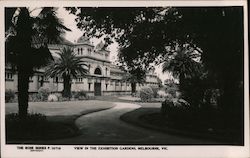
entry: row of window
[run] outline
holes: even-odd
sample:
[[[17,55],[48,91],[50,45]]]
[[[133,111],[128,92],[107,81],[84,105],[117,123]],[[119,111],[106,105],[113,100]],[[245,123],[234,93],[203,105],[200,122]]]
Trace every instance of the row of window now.
[[[78,56],[79,55],[83,55],[84,53],[85,48],[77,48],[76,51]],[[90,54],[91,54],[92,50],[92,48],[86,48],[87,49],[87,53]],[[105,53],[105,59],[109,58],[108,57],[108,54]],[[99,54],[104,55],[102,53]],[[94,52],[95,52],[95,51],[94,50]]]
[[[5,73],[5,79],[8,80],[13,80],[13,74],[11,73]]]
[[[131,86],[130,85],[129,83],[119,82],[111,81],[110,84],[111,86],[115,85],[116,86],[120,86],[118,85],[125,86],[123,85],[127,86]],[[49,78],[45,77],[41,75],[38,76],[38,81],[40,82],[44,82],[49,81]],[[11,73],[5,73],[5,79],[8,80],[13,80],[13,74]],[[55,77],[54,79],[53,77],[53,81],[54,83],[63,82],[63,79],[59,77]],[[74,79],[74,81],[78,82],[83,83],[83,78],[79,77],[81,78]],[[33,81],[33,77],[29,77],[29,81],[31,82]],[[88,82],[90,85],[92,80],[91,79],[87,80],[90,82]],[[144,84],[138,84],[138,86],[144,86]],[[108,85],[108,81],[107,80],[106,85]],[[150,83],[153,84],[158,84],[156,83]]]
[[[77,48],[77,54],[79,55],[83,55],[84,48]],[[91,48],[87,48],[87,52],[90,54],[92,51],[92,49]]]

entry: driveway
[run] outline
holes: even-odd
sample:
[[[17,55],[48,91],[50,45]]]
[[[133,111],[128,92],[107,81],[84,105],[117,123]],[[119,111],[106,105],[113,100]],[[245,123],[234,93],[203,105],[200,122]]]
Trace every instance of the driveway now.
[[[132,104],[131,103],[115,102],[115,107],[110,109],[92,113],[80,117],[76,120],[76,124],[81,131],[81,135],[76,137],[64,139],[57,140],[43,141],[37,142],[35,143],[48,144],[91,144],[100,145],[117,144],[122,145],[129,144],[134,145],[139,144],[144,145],[148,145],[152,144],[159,145],[184,144],[182,145],[189,144],[220,144],[222,143],[205,140],[189,138],[188,137],[178,136],[171,135],[164,133],[135,126],[122,121],[119,119],[121,115],[128,112],[136,109],[140,107],[140,105]]]

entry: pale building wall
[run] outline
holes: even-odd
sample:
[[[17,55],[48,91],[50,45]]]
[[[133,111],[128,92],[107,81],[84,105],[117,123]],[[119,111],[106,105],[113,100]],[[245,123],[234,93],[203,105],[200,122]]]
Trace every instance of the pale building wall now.
[[[72,79],[71,91],[85,91],[90,95],[94,95],[94,83],[96,82],[101,83],[101,94],[104,95],[127,94],[131,94],[131,84],[126,82],[121,81],[123,77],[125,72],[124,72],[117,67],[113,65],[111,65],[110,60],[110,52],[106,50],[100,49],[101,44],[95,48],[88,40],[87,42],[84,36],[77,44],[67,45],[57,44],[59,45],[52,45],[49,47],[51,52],[54,57],[59,57],[58,53],[59,53],[61,49],[65,46],[69,46],[73,49],[77,56],[82,56],[84,61],[87,65],[87,69],[89,70],[89,74],[86,76],[80,76],[76,79]],[[63,81],[61,78],[57,84],[52,78],[46,79],[44,78],[43,86],[41,87],[47,88],[54,92],[59,92],[63,90]],[[41,86],[40,77],[43,75],[41,74],[35,74],[32,78],[32,82],[29,83],[29,92],[37,92]],[[5,85],[5,89],[11,89],[17,91],[17,75],[13,73],[13,80],[6,80]],[[147,76],[146,81],[150,83],[144,85],[151,85],[151,83],[157,82],[157,77],[151,74],[151,76]],[[101,71],[101,74],[93,74],[98,67]],[[137,84],[137,90],[141,89],[142,85]],[[44,70],[38,70],[41,72]]]

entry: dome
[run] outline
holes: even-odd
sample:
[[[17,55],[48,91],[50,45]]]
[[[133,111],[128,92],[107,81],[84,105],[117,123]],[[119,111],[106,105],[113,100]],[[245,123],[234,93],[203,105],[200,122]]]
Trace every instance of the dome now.
[[[81,44],[85,43],[86,44],[90,44],[90,40],[88,39],[91,39],[87,36],[80,36],[82,37],[78,38],[77,43],[81,43]]]

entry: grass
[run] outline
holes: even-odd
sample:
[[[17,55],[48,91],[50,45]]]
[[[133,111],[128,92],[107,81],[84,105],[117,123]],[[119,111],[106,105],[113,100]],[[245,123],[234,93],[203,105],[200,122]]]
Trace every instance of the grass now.
[[[241,136],[241,132],[240,134],[238,129],[238,131],[234,129],[226,129],[220,128],[217,130],[208,126],[206,126],[206,122],[204,125],[198,125],[195,123],[203,123],[201,122],[205,120],[197,120],[197,122],[187,122],[183,121],[183,123],[172,121],[168,121],[165,116],[161,115],[159,107],[153,107],[144,103],[143,107],[141,108],[125,114],[120,117],[123,121],[139,126],[143,127],[148,128],[162,132],[172,134],[183,135],[195,138],[200,138],[213,140],[217,140],[226,143],[224,144],[239,145],[243,145],[243,140]]]
[[[27,119],[24,121],[19,120],[18,115],[14,112],[17,110],[15,106],[16,104],[11,103],[6,105],[6,111],[8,112],[6,115],[6,139],[7,143],[13,143],[17,142],[19,143],[28,140],[44,140],[53,139],[66,138],[76,136],[80,134],[79,130],[75,124],[75,120],[82,115],[111,108],[115,105],[109,102],[99,101],[84,101],[80,102],[78,101],[74,102],[72,101],[70,102],[63,102],[62,104],[58,103],[45,102],[35,103],[30,103],[30,108],[36,112],[40,111],[43,113],[35,113],[29,114]]]
[[[78,131],[77,127],[74,124],[71,117],[68,116],[65,120],[65,118],[60,121],[49,121],[46,117],[45,115],[39,114],[29,114],[26,120],[20,120],[17,114],[14,113],[6,115],[6,141],[19,140],[37,140],[44,139],[42,140],[51,139],[55,139],[60,138],[69,137],[77,135]]]

